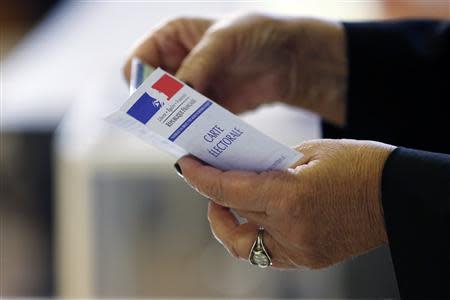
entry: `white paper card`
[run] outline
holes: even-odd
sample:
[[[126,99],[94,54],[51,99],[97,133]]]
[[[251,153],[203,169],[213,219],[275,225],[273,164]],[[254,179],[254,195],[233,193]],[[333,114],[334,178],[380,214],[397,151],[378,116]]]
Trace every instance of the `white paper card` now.
[[[223,170],[247,170],[252,171],[279,170],[286,169],[301,158],[302,154],[272,139],[246,123],[238,117],[169,74],[159,68],[152,72],[122,106],[118,111],[107,117],[107,120],[139,137],[146,142],[172,154],[177,158],[189,153],[209,164]]]

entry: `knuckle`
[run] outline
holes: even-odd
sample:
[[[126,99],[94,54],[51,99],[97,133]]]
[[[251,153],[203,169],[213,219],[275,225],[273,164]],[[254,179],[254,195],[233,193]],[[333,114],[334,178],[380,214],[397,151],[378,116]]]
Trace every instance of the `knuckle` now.
[[[207,38],[211,39],[212,40],[220,40],[226,35],[230,32],[229,28],[225,26],[215,26],[208,30],[207,33]]]
[[[185,23],[187,20],[187,18],[185,17],[177,17],[166,21],[163,26],[163,27],[170,26],[178,26]]]
[[[241,25],[254,26],[258,26],[267,22],[273,21],[275,19],[265,14],[257,12],[249,12],[247,13],[239,14],[235,16],[232,20],[232,22]]]
[[[226,27],[218,27],[214,26],[207,30],[204,36],[203,41],[206,45],[210,46],[209,49],[223,49],[227,50],[231,49],[231,44],[234,43],[235,33],[234,35],[233,31]]]
[[[190,19],[187,17],[181,16],[183,17],[177,17],[176,20],[176,24],[184,24],[188,22],[189,22]]]
[[[201,71],[210,67],[214,62],[214,56],[207,52],[211,50],[204,48],[202,48],[197,50],[193,50],[182,63],[179,76],[183,77],[184,75],[189,74],[196,74]]]
[[[314,139],[312,140],[304,141],[304,142],[297,146],[296,145],[296,150],[301,151],[312,151],[320,145],[321,141],[321,140]]]
[[[183,17],[174,17],[176,18],[171,18],[164,21],[151,32],[171,32],[176,31],[181,28],[184,27],[189,20],[189,18]]]

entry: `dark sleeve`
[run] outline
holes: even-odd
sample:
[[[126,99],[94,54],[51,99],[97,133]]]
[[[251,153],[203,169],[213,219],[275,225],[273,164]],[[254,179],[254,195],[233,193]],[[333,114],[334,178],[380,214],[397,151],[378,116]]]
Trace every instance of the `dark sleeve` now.
[[[386,225],[393,262],[400,292],[402,299],[450,299],[450,155],[440,154],[403,148],[398,148],[388,157],[383,171],[382,186],[382,200]]]
[[[450,100],[450,23],[437,21],[398,21],[389,22],[345,23],[349,71],[347,94],[347,125],[342,129],[323,121],[323,137],[377,140],[399,146],[450,154],[450,112],[447,108]],[[402,299],[449,299],[450,274],[449,250],[450,228],[449,224],[450,180],[450,159],[448,155],[397,148],[391,155],[384,168],[382,198],[392,257]]]
[[[347,95],[347,125],[343,130],[323,122],[323,132],[325,137],[341,137],[376,140],[396,145],[437,152],[450,153],[450,139],[447,131],[450,126],[450,112],[447,108],[450,100],[450,22],[428,21],[398,21],[390,22],[344,23],[347,40],[347,48],[349,71]],[[446,138],[435,139],[437,133],[446,134]]]

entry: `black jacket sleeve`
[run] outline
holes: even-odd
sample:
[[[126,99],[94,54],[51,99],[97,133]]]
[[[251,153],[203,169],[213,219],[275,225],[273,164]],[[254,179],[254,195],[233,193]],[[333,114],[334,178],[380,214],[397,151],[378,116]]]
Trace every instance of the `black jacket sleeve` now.
[[[342,136],[359,139],[369,139],[412,148],[437,152],[450,153],[450,139],[447,131],[450,127],[450,112],[447,108],[450,101],[450,22],[426,21],[405,21],[401,22],[344,23],[347,39],[347,49],[349,72],[347,95],[347,125],[343,130],[323,122],[323,133],[329,137],[338,137]],[[441,138],[435,137],[441,134]]]
[[[366,139],[380,141],[399,146],[450,154],[450,112],[447,108],[450,100],[450,23],[435,21],[404,21],[398,22],[345,23],[349,71],[346,126],[341,129],[323,121],[323,133],[324,137]],[[450,236],[449,215],[450,189],[450,159],[448,155],[406,149],[400,147],[391,154],[384,168],[382,192],[383,206],[393,262],[402,299],[448,299],[450,282],[449,244]]]
[[[440,154],[403,148],[397,148],[389,157],[383,170],[382,187],[382,200],[390,247],[399,288],[402,299],[450,299],[450,155]]]

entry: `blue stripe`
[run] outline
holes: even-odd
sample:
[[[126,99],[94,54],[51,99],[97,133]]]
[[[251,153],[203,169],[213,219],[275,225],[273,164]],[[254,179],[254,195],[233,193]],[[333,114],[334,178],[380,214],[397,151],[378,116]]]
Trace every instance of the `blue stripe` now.
[[[178,137],[180,135],[201,115],[208,107],[212,105],[212,101],[205,101],[201,106],[184,121],[171,135],[169,138],[170,141],[174,142]]]
[[[144,93],[133,105],[126,113],[142,123],[145,124],[158,112],[161,106],[157,100],[146,93]]]

